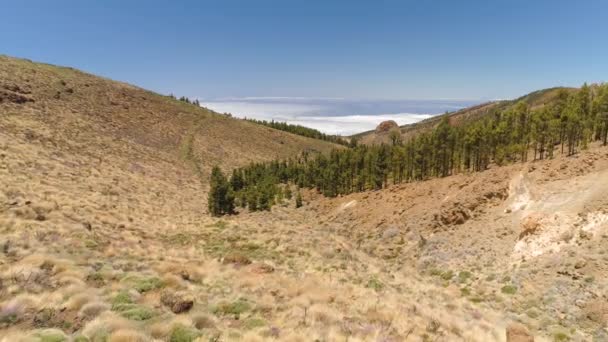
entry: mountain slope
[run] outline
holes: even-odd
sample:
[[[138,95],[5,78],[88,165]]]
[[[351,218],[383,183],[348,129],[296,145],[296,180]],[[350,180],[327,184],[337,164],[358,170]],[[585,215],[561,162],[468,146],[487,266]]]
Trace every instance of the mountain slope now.
[[[512,100],[495,101],[483,103],[475,106],[465,108],[454,112],[434,116],[416,123],[400,126],[401,137],[406,140],[422,132],[426,132],[437,126],[443,117],[447,115],[453,125],[458,125],[476,120],[496,112],[506,110],[514,106],[521,101],[527,103],[531,109],[536,109],[557,100],[561,90],[570,91],[574,88],[556,87],[533,92],[516,99]],[[374,130],[360,133],[351,137],[358,139],[359,143],[368,144],[377,144],[390,142],[389,136],[388,132],[378,132]]]
[[[308,149],[327,151],[332,145],[236,120],[128,85],[61,68],[3,57],[0,61],[0,341],[209,341],[505,341],[505,331],[514,320],[523,324],[539,339],[605,340],[608,321],[605,242],[608,235],[608,156],[606,149],[593,145],[573,156],[500,167],[492,164],[487,171],[390,186],[384,189],[328,198],[303,189],[304,206],[296,209],[294,199],[282,200],[269,211],[241,213],[217,219],[206,214],[205,174],[211,164],[219,163],[226,169],[247,161],[269,159]]]
[[[71,69],[2,56],[0,64],[0,341],[44,340],[65,341],[64,334],[98,340],[150,341],[151,335],[163,341],[184,325],[189,329],[197,319],[219,327],[205,330],[209,334],[227,330],[232,321],[227,317],[210,314],[211,308],[233,298],[224,293],[206,297],[215,282],[233,274],[231,265],[223,265],[216,260],[233,249],[234,238],[226,241],[214,224],[224,227],[207,215],[206,196],[208,173],[213,164],[219,164],[226,170],[244,163],[290,156],[305,150],[324,152],[341,146],[322,141],[303,137],[225,116],[126,84],[101,78]],[[189,314],[179,315],[160,301],[161,290],[176,295],[186,291],[197,303]],[[226,244],[226,248],[209,254],[208,244]],[[152,329],[157,324],[165,330]],[[117,297],[125,300],[117,304]]]
[[[73,150],[85,153],[103,150],[106,156],[137,150],[150,152],[151,157],[170,159],[177,157],[195,162],[203,174],[203,180],[213,165],[217,164],[228,170],[247,162],[282,158],[294,155],[304,150],[326,152],[339,146],[327,142],[298,136],[235,119],[127,84],[98,77],[70,68],[60,67],[0,56],[0,126],[5,134],[22,136],[30,131],[41,134],[49,143],[71,145]]]

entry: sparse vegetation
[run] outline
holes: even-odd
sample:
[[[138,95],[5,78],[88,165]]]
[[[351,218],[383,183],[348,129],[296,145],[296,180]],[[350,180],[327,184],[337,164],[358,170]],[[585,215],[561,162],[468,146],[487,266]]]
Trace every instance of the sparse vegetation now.
[[[446,281],[447,281],[451,280],[454,276],[454,272],[450,270],[447,271],[441,274],[441,278]]]
[[[254,317],[252,318],[250,318],[245,321],[244,324],[245,329],[254,329],[266,326],[266,322],[263,319]]]
[[[233,302],[221,302],[214,307],[213,312],[217,315],[232,315],[237,318],[242,314],[252,309],[252,305],[246,300],[241,298]]]
[[[512,285],[506,285],[501,288],[501,292],[505,294],[512,295],[516,293],[518,288]]]
[[[570,338],[566,333],[560,332],[556,332],[558,333],[555,333],[553,337],[554,337],[554,341],[559,342],[569,341],[570,339]]]
[[[169,339],[170,342],[191,342],[197,339],[201,334],[200,332],[192,328],[190,328],[180,324],[177,324],[171,331]]]
[[[467,271],[462,271],[458,273],[458,278],[460,283],[464,283],[468,281],[471,277],[472,276],[471,272]]]
[[[368,288],[370,288],[376,291],[380,291],[384,288],[384,284],[376,278],[374,277],[373,277],[369,279],[366,286]]]
[[[149,278],[143,278],[137,279],[134,283],[134,287],[138,292],[142,293],[153,290],[158,289],[163,287],[163,283],[162,280],[156,277],[151,277]]]
[[[558,152],[574,155],[593,141],[604,140],[608,126],[608,115],[603,112],[608,109],[608,84],[596,85],[592,88],[585,84],[576,92],[561,91],[553,102],[533,111],[526,102],[521,101],[477,120],[460,126],[451,125],[446,115],[433,130],[421,134],[404,143],[394,140],[393,145],[359,146],[351,149],[333,150],[329,156],[321,154],[311,156],[305,153],[299,157],[286,160],[252,164],[234,172],[243,176],[240,183],[240,198],[258,198],[257,205],[249,210],[266,210],[275,203],[278,183],[290,183],[316,190],[328,197],[384,188],[391,184],[418,181],[472,171],[485,171],[492,162],[499,165],[517,162],[528,162],[529,152],[533,151],[532,160],[541,160],[554,157],[556,146],[561,146]]]
[[[0,57],[0,95],[17,84],[31,102],[0,102],[0,254],[0,334],[5,340],[95,341],[292,340],[491,341],[504,338],[504,324],[512,318],[526,323],[539,340],[561,333],[573,340],[591,340],[594,334],[603,339],[604,304],[589,295],[604,290],[605,224],[608,158],[600,140],[568,157],[566,136],[563,155],[521,166],[497,167],[491,152],[470,150],[471,154],[489,153],[492,163],[487,172],[473,173],[454,167],[452,177],[430,179],[442,171],[440,133],[427,132],[427,145],[416,145],[407,137],[384,148],[389,152],[432,146],[428,157],[414,156],[415,173],[427,162],[425,182],[403,182],[386,190],[348,193],[344,175],[353,175],[352,183],[372,190],[377,178],[345,170],[357,167],[354,157],[363,158],[363,169],[378,171],[376,162],[387,162],[388,184],[394,182],[396,155],[380,161],[373,153],[381,148],[352,143],[351,150],[218,115],[197,106],[68,69]],[[225,181],[234,194],[236,214],[219,220],[207,214],[208,174],[216,163],[223,170],[233,170]],[[533,246],[561,226],[576,227],[569,239],[558,238],[560,250],[519,259],[516,248]],[[551,227],[519,238],[521,219],[532,212],[546,212]],[[260,175],[240,166],[272,158],[287,161],[262,164],[278,173],[251,192],[251,181]],[[485,129],[517,115],[491,116],[476,118]],[[519,179],[534,195],[534,201],[520,201]],[[506,164],[519,161],[520,148],[502,154]],[[504,141],[516,142],[518,124],[514,122]],[[536,137],[530,135],[530,162]],[[448,132],[462,132],[458,122]],[[298,165],[315,165],[313,170],[300,169]],[[334,146],[345,151],[326,154]],[[547,108],[553,108],[554,97],[548,98]],[[591,87],[594,102],[599,88]],[[468,219],[454,224],[460,214]]]
[[[34,333],[33,335],[34,339],[35,339],[40,342],[66,342],[69,340],[68,339],[64,333],[58,330],[54,329],[47,329]]]

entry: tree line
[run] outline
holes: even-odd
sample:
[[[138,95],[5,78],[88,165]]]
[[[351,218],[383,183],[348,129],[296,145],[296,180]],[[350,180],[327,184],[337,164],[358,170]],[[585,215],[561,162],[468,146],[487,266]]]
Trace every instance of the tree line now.
[[[424,132],[404,142],[399,135],[391,135],[391,143],[371,146],[357,145],[350,148],[333,150],[329,155],[305,153],[291,159],[252,164],[234,170],[229,178],[224,176],[229,201],[236,205],[253,210],[267,210],[285,198],[287,189],[291,192],[291,187],[313,189],[328,197],[364,191],[381,189],[391,184],[418,181],[436,177],[443,177],[463,172],[476,172],[486,170],[491,162],[499,165],[552,158],[558,153],[574,155],[594,141],[599,141],[605,146],[608,142],[608,84],[590,86],[586,84],[577,90],[560,90],[555,100],[536,109],[531,109],[524,100],[473,121],[456,126],[451,124],[447,114],[432,131]],[[212,173],[210,198],[220,195]],[[227,212],[212,210],[210,200],[210,212],[216,216]]]
[[[186,103],[195,105],[200,107],[200,101],[197,99],[192,100],[185,96],[182,96],[178,98],[174,95],[173,94],[169,94],[168,97],[172,99],[181,101]]]
[[[280,122],[272,120],[271,121],[251,119],[252,118],[246,118],[247,121],[266,126],[275,129],[311,138],[327,141],[338,144],[345,145],[345,146],[349,144],[349,142],[341,137],[336,135],[331,135],[325,134],[315,129],[307,127],[300,125],[289,124],[285,122]]]

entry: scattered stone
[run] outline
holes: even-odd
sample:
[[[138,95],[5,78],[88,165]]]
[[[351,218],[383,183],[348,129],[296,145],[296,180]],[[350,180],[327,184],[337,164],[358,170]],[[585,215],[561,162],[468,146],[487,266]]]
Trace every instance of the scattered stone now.
[[[579,235],[579,237],[583,240],[589,240],[593,237],[593,233],[585,231],[586,230],[580,230]]]
[[[393,227],[385,230],[382,235],[383,239],[389,239],[394,237],[398,235],[400,231],[399,230],[398,228]]]
[[[439,221],[444,225],[460,225],[464,223],[471,218],[471,215],[467,209],[457,206],[457,207],[447,210],[442,211],[438,216]]]
[[[47,260],[46,260],[40,265],[40,269],[45,271],[50,272],[53,270],[54,266],[54,265],[51,261]]]
[[[44,308],[36,313],[33,318],[33,326],[36,327],[48,327],[50,326],[49,322],[53,319],[55,315],[55,311],[51,308]]]
[[[192,321],[195,327],[200,330],[207,329],[215,329],[215,324],[213,320],[207,316],[205,315],[199,314],[192,317]]]
[[[191,279],[190,275],[188,271],[184,269],[183,269],[179,271],[179,276],[184,280],[189,281]]]
[[[517,323],[512,323],[507,326],[506,331],[506,342],[534,342],[534,337],[530,334],[528,330],[524,325]]]
[[[522,228],[519,237],[520,240],[529,235],[531,235],[537,232],[541,227],[541,222],[542,216],[539,214],[531,214],[524,219],[522,223]]]
[[[251,264],[252,262],[248,257],[242,254],[236,253],[231,253],[233,254],[229,254],[224,257],[222,263],[225,264],[233,264],[237,266],[242,266]]]
[[[256,263],[251,266],[251,271],[255,273],[264,274],[271,273],[275,271],[275,270],[273,266],[265,263]]]
[[[421,249],[425,247],[427,243],[427,239],[423,236],[420,234],[419,236],[418,247]]]
[[[34,101],[31,97],[25,96],[21,94],[9,91],[0,90],[0,103],[5,102],[9,102],[19,104],[23,104],[29,102],[34,102]]]
[[[604,300],[598,299],[600,300],[593,300],[587,303],[584,308],[585,316],[592,321],[604,325],[608,324],[608,303]]]
[[[164,305],[170,308],[172,312],[177,314],[188,311],[193,307],[194,301],[192,297],[188,295],[184,294],[176,293],[172,293],[166,290],[161,293],[160,302]]]

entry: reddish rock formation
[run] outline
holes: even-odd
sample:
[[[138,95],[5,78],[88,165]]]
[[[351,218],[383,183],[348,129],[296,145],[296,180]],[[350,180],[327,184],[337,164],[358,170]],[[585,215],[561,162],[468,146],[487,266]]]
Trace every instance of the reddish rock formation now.
[[[375,129],[376,133],[384,133],[388,132],[392,129],[397,128],[399,127],[397,123],[396,122],[392,120],[387,120],[389,121],[384,121],[379,124]]]

